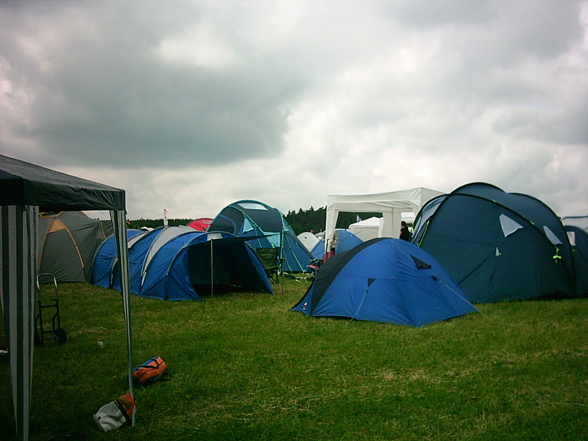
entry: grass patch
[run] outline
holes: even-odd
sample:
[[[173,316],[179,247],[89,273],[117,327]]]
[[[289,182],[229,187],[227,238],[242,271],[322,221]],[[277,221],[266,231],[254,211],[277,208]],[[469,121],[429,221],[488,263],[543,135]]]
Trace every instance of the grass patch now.
[[[304,294],[309,282],[286,279],[277,284],[275,296],[262,293],[226,293],[207,298],[205,302],[167,302],[132,296],[132,311],[135,366],[158,354],[168,363],[173,380],[136,389],[137,426],[103,434],[95,425],[91,416],[104,404],[126,392],[126,345],[120,292],[84,284],[60,284],[61,320],[69,341],[63,346],[35,349],[31,430],[31,440],[47,440],[65,432],[83,432],[92,440],[141,440],[155,438],[174,440],[421,440],[564,440],[584,438],[588,422],[588,343],[586,339],[588,299],[533,301],[478,305],[483,314],[473,314],[419,328],[347,320],[313,319],[289,310]],[[8,363],[4,359],[0,363],[0,421],[8,440],[15,436]]]

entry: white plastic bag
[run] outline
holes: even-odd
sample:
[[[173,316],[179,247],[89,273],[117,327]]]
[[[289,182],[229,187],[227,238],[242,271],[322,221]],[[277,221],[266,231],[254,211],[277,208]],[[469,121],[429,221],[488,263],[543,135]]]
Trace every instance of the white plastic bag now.
[[[95,422],[105,432],[116,429],[124,425],[131,425],[133,420],[135,409],[135,403],[132,397],[128,393],[115,400],[110,402],[101,407],[93,416]]]

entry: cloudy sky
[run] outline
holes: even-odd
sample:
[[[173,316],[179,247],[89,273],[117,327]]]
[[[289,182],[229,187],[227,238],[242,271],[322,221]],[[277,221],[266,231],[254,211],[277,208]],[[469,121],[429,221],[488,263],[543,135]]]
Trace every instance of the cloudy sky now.
[[[383,0],[115,1],[57,0],[49,2],[3,0],[0,4],[0,148],[3,154],[127,190],[128,218],[161,218],[164,207],[171,218],[213,217],[226,205],[241,198],[259,200],[284,211],[325,206],[327,194],[377,193],[424,186],[447,193],[468,182],[481,181],[540,198],[560,215],[588,215],[588,1],[560,0],[473,1],[463,0]]]

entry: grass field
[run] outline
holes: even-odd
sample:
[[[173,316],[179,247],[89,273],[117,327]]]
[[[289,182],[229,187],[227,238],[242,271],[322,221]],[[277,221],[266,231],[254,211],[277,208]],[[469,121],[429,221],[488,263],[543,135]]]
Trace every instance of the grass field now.
[[[60,346],[35,349],[31,433],[31,440],[47,440],[66,432],[81,432],[91,440],[371,440],[579,440],[588,438],[588,298],[478,305],[481,312],[418,328],[376,323],[330,319],[314,319],[288,310],[301,298],[310,282],[287,279],[276,285],[276,293],[227,293],[208,296],[204,302],[166,302],[132,296],[132,316],[135,365],[159,354],[168,364],[173,379],[134,390],[137,403],[136,426],[103,434],[91,417],[102,405],[126,393],[126,346],[120,292],[83,284],[60,284],[62,326],[68,332],[68,342]],[[8,362],[0,360],[0,424],[4,440],[15,437]]]

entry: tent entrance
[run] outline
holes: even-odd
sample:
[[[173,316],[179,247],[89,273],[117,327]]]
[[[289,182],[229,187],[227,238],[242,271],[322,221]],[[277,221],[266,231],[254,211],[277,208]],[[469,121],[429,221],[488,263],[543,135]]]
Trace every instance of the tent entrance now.
[[[198,288],[203,288],[204,292],[211,291],[217,287],[222,290],[231,287],[241,287],[249,289],[255,289],[266,290],[267,286],[259,275],[258,269],[252,264],[251,255],[255,255],[252,249],[250,251],[242,238],[233,239],[217,239],[191,245],[188,250],[188,265],[190,281],[198,294]]]

